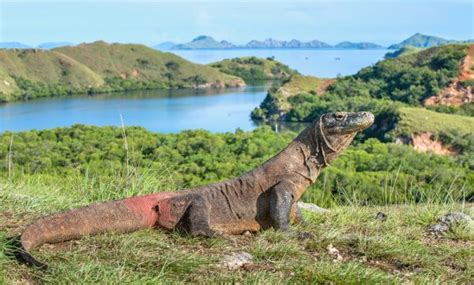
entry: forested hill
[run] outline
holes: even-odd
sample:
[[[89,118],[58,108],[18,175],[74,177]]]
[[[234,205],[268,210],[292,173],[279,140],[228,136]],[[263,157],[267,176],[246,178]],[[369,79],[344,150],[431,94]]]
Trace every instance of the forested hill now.
[[[451,103],[429,106],[434,109],[463,114],[472,114],[472,104],[469,100],[472,96],[472,60],[473,46],[463,45],[449,45],[432,48],[397,58],[383,60],[372,66],[361,69],[357,74],[336,79],[327,87],[318,92],[301,92],[297,89],[293,92],[280,92],[288,85],[295,85],[294,81],[299,77],[295,77],[287,82],[278,90],[271,90],[259,109],[255,110],[253,114],[255,118],[288,120],[293,121],[310,121],[325,112],[339,110],[359,110],[366,109],[378,111],[389,105],[399,104],[397,105],[425,106],[426,102],[439,94],[455,82],[459,92],[455,94]]]
[[[142,45],[128,44],[110,44],[100,41],[89,44],[83,44],[72,47],[63,47],[50,50],[30,49],[18,49],[0,50],[0,102],[6,102],[10,101],[55,95],[62,95],[78,93],[89,93],[141,89],[166,88],[195,88],[237,86],[245,85],[242,79],[234,76],[225,74],[211,67],[192,63],[180,57],[170,53],[164,53]]]
[[[265,59],[252,56],[247,57],[242,57],[223,60],[209,64],[211,66],[218,69],[224,73],[240,77],[247,81],[266,80],[281,80],[288,79],[290,76],[299,74],[297,71],[292,69],[286,65],[274,59],[274,57],[269,57]]]

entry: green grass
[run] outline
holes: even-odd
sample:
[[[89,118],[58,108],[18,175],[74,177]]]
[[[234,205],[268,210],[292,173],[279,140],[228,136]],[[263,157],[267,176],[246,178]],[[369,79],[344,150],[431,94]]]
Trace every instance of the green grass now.
[[[472,134],[474,134],[474,117],[463,116],[459,115],[439,113],[421,108],[416,108],[404,107],[398,109],[399,120],[395,130],[394,130],[397,134],[410,135],[414,133],[430,132],[435,135],[437,135],[443,132],[456,131],[461,136]]]
[[[93,178],[82,175],[64,177],[57,175],[20,175],[10,181],[2,177],[0,182],[0,282],[7,283],[53,284],[78,283],[105,283],[109,284],[128,283],[160,284],[179,283],[245,283],[286,284],[290,283],[383,284],[415,283],[428,284],[467,284],[472,280],[473,270],[472,257],[474,253],[472,227],[459,227],[444,236],[436,237],[426,234],[426,228],[435,222],[439,216],[451,211],[461,211],[472,216],[474,212],[472,204],[418,204],[370,207],[339,206],[324,214],[305,213],[308,224],[295,226],[297,231],[308,231],[314,234],[314,239],[302,241],[278,231],[270,230],[250,236],[230,236],[208,239],[191,237],[178,233],[170,233],[151,229],[128,234],[106,234],[53,245],[46,245],[33,252],[36,257],[50,265],[49,272],[43,272],[21,265],[5,256],[7,237],[20,233],[24,226],[41,215],[94,202],[120,198],[135,194],[141,194],[173,188],[172,178],[150,170],[128,176]],[[232,271],[217,265],[226,252],[246,251],[254,256],[254,265]],[[329,245],[339,250],[342,260],[336,260],[328,251]],[[387,221],[381,222],[373,218],[381,210],[388,215]]]

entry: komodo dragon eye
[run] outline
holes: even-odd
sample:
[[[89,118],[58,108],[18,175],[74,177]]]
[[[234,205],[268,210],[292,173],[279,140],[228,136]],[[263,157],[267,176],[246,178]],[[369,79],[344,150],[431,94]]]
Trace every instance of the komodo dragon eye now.
[[[341,121],[345,119],[347,115],[347,113],[345,112],[336,112],[334,115],[334,116],[337,121]]]

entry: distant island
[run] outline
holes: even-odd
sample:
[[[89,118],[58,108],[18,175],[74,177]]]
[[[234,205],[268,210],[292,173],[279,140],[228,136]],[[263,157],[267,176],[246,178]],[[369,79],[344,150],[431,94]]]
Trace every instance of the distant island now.
[[[235,44],[225,40],[219,41],[210,36],[205,35],[201,35],[189,42],[179,44],[171,42],[165,42],[152,47],[160,50],[184,50],[207,49],[383,49],[387,48],[378,44],[370,42],[357,42],[343,41],[334,45],[318,40],[314,40],[306,42],[293,39],[289,41],[269,38],[262,41],[258,40],[252,40],[245,44],[241,45]],[[406,46],[410,46],[422,48],[432,47],[446,44],[474,42],[471,40],[461,41],[442,39],[444,38],[417,33],[399,43],[389,45],[387,49],[400,49]]]
[[[0,42],[0,49],[29,49],[33,48],[44,49],[51,49],[60,47],[71,46],[75,46],[76,44],[69,42],[48,42],[42,43],[36,46],[33,46],[29,45],[19,42]]]
[[[345,41],[332,45],[316,39],[309,41],[302,41],[294,39],[287,41],[270,38],[263,40],[252,40],[245,44],[240,45],[224,40],[219,41],[208,35],[201,35],[186,43],[177,43],[169,41],[164,42],[150,47],[162,51],[177,50],[222,49],[392,49],[397,50],[409,46],[417,48],[426,48],[448,44],[465,43],[473,43],[474,39],[470,39],[462,41],[445,39],[440,37],[417,33],[398,43],[392,44],[387,47],[382,45],[370,42],[357,42]],[[33,46],[19,42],[0,42],[0,49],[26,49],[30,48],[47,49],[69,46],[75,46],[76,44],[69,42],[60,41],[58,42],[46,42]]]
[[[238,45],[225,40],[219,41],[210,36],[202,35],[195,38],[191,41],[187,43],[177,44],[170,42],[165,42],[152,47],[161,50],[183,50],[206,49],[329,49],[333,48],[340,49],[382,49],[386,47],[373,43],[367,42],[354,42],[344,41],[333,46],[322,41],[316,40],[308,41],[306,42],[293,39],[289,41],[269,38],[262,41],[258,40],[252,40],[243,45]]]
[[[7,49],[20,49],[31,48],[31,46],[18,42],[0,42],[0,48]]]

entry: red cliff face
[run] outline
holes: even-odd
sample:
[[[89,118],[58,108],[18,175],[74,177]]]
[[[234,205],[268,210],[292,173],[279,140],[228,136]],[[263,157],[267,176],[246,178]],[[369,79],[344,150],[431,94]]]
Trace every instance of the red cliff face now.
[[[460,65],[459,75],[457,79],[452,82],[451,84],[436,95],[429,98],[425,100],[424,105],[427,106],[439,105],[458,106],[469,103],[474,101],[473,87],[462,83],[469,81],[474,81],[474,45],[470,45],[468,49],[466,57],[463,60]]]
[[[440,141],[433,139],[433,134],[429,132],[425,132],[418,134],[413,134],[409,137],[400,137],[396,139],[396,143],[403,144],[407,144],[412,145],[415,150],[419,152],[431,152],[440,155],[448,156],[451,155],[456,155],[457,151],[446,146],[441,143]]]

